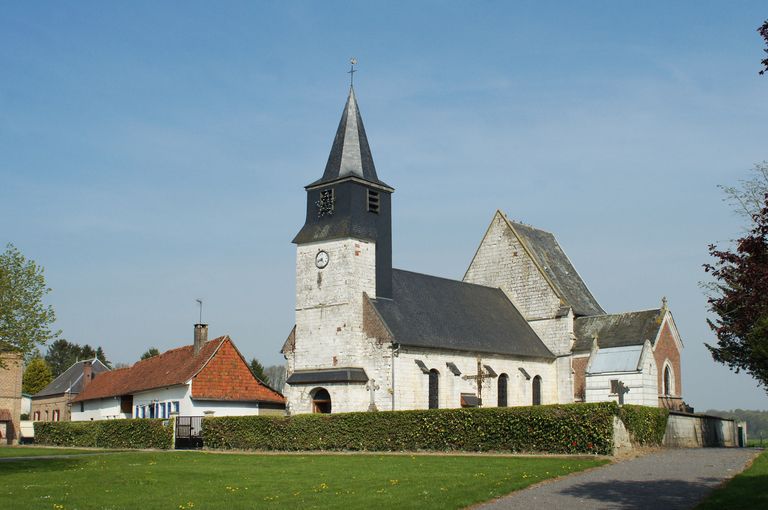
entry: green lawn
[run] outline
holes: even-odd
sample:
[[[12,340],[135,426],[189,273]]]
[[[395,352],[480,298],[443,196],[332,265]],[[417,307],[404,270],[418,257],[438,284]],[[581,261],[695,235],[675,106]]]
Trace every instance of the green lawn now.
[[[298,508],[404,508],[435,509],[460,508],[505,494],[539,481],[607,463],[604,459],[498,457],[478,456],[339,455],[251,455],[195,452],[124,452],[111,455],[98,455],[74,459],[30,460],[0,463],[0,501],[10,502],[13,509],[42,508],[58,510],[81,508],[171,508],[175,509]]]
[[[65,455],[88,453],[100,453],[100,450],[89,450],[62,448],[52,448],[29,446],[11,446],[7,447],[0,447],[0,458],[15,457],[31,457],[42,456]]]
[[[701,510],[750,509],[768,509],[768,451],[764,451],[752,464],[748,469],[737,475],[724,486],[715,490],[697,509]]]

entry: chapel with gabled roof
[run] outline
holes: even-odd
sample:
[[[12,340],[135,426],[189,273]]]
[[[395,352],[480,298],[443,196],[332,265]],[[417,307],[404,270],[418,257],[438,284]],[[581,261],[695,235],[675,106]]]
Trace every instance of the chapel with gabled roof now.
[[[647,313],[606,314],[551,233],[511,220],[497,210],[462,280],[454,280],[392,268],[392,195],[395,189],[379,179],[354,91],[351,86],[322,177],[305,187],[307,198],[305,223],[296,236],[296,323],[281,349],[288,365],[285,392],[289,413],[336,412],[529,405],[607,400],[682,408],[680,377],[682,341],[666,304],[648,321]]]

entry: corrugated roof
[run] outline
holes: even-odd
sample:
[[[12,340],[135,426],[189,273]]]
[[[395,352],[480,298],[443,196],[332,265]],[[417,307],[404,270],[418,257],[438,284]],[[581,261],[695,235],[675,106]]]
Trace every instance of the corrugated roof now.
[[[661,308],[643,311],[611,314],[577,318],[574,322],[574,332],[576,336],[576,341],[573,347],[573,351],[586,351],[591,349],[593,339],[597,336],[599,348],[618,347],[632,345],[641,345],[647,340],[654,342],[661,326],[662,312]]]
[[[87,361],[92,361],[92,373],[96,375],[111,371],[99,359],[79,361],[72,365],[39,392],[32,397],[42,397],[63,394],[68,391],[74,395],[82,392],[83,382],[82,376],[83,374],[83,364]]]
[[[371,299],[372,303],[394,336],[395,342],[408,346],[504,354],[524,357],[555,358],[517,309],[500,289],[406,271],[393,269],[393,299]]]
[[[133,394],[142,391],[184,384],[201,371],[219,349],[224,342],[232,342],[228,336],[223,336],[205,343],[198,354],[194,355],[194,345],[188,345],[174,349],[138,362],[130,367],[113,370],[98,377],[81,392],[73,402]],[[247,396],[239,395],[237,400],[284,402],[284,397],[259,382],[258,388],[253,388]],[[231,381],[231,385],[244,385],[245,381]],[[207,395],[193,395],[193,397],[207,397]],[[226,379],[227,374],[222,374],[222,378]]]
[[[606,314],[593,296],[560,246],[553,234],[521,223],[510,221],[516,233],[520,236],[531,251],[533,256],[557,289],[559,293],[572,308],[576,316]]]
[[[595,374],[617,372],[628,372],[637,371],[643,349],[643,345],[634,345],[630,346],[599,349],[595,354],[588,369],[588,374]]]

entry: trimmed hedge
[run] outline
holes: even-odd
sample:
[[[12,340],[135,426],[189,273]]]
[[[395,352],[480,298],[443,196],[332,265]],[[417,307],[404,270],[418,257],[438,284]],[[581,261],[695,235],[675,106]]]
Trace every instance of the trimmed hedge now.
[[[202,433],[205,447],[215,449],[271,450],[288,450],[439,451],[496,451],[611,454],[613,446],[613,419],[620,411],[615,403],[604,402],[592,404],[576,404],[502,408],[452,409],[296,415],[289,417],[248,416],[226,417],[207,417],[203,419]]]
[[[121,419],[115,420],[76,422],[34,422],[35,444],[61,446],[115,448],[142,448],[173,449],[174,420],[158,419]]]
[[[651,407],[625,404],[619,409],[619,417],[622,421],[627,429],[634,444],[638,444],[644,446],[661,446],[666,429],[669,412],[666,408]]]

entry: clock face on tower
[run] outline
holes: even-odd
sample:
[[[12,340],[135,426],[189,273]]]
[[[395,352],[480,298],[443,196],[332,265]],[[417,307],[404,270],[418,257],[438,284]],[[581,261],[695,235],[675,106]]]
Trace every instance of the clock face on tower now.
[[[328,265],[329,261],[329,256],[327,252],[323,251],[319,251],[316,256],[315,261],[316,267],[320,269],[324,268]]]

